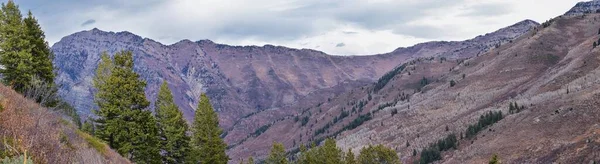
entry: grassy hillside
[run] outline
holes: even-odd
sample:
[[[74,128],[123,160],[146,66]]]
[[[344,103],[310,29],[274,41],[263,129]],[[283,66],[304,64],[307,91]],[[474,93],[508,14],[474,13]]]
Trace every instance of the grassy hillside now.
[[[35,163],[48,163],[52,164],[67,163],[84,163],[88,164],[119,163],[131,163],[112,150],[105,144],[99,140],[79,130],[64,116],[62,116],[55,112],[42,107],[34,102],[24,98],[24,97],[10,88],[0,84],[0,104],[2,108],[0,110],[0,158],[23,155],[26,153]]]

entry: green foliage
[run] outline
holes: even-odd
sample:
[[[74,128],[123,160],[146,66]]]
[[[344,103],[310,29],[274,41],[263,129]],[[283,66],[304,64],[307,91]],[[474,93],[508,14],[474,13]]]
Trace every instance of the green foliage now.
[[[543,23],[542,22],[542,27],[545,28],[549,27],[554,21],[554,19],[549,19],[551,20],[548,20]]]
[[[428,85],[430,83],[428,79],[425,77],[424,77],[420,80],[419,85],[418,91],[419,90],[420,90],[424,87]]]
[[[223,140],[220,137],[222,130],[219,126],[218,114],[214,111],[207,95],[203,93],[200,98],[197,109],[196,109],[192,132],[193,134],[191,138],[193,152],[190,160],[194,163],[200,163],[223,164],[227,163],[229,159],[225,152],[227,146]]]
[[[184,163],[190,150],[190,144],[189,146],[190,139],[186,133],[188,130],[188,126],[183,117],[183,115],[175,103],[170,89],[165,81],[161,86],[155,103],[156,109],[155,109],[157,121],[160,132],[161,143],[162,159],[162,163],[176,164],[177,163]]]
[[[54,84],[55,75],[53,71],[53,66],[52,61],[54,57],[47,42],[45,40],[45,35],[40,26],[36,18],[32,14],[29,10],[27,17],[23,20],[26,39],[32,47],[31,46],[31,50],[33,61],[34,75],[41,80],[50,84]]]
[[[303,118],[302,116],[301,122],[301,126],[305,126],[308,122],[309,121],[309,117],[308,116],[304,116]]]
[[[519,113],[520,112],[526,107],[523,106],[519,106],[516,102],[512,103],[514,102],[510,102],[509,105],[509,114]]]
[[[427,148],[422,151],[420,157],[419,163],[424,164],[431,163],[435,161],[443,159],[442,158],[441,153],[442,151],[446,151],[452,149],[456,149],[458,145],[458,141],[456,135],[454,134],[450,134],[444,138],[439,140],[435,143],[433,143]],[[416,151],[414,153],[416,156]]]
[[[149,105],[144,93],[146,83],[140,79],[139,75],[133,71],[133,56],[131,52],[124,51],[115,54],[113,60],[102,58],[101,63],[105,63],[112,62],[112,67],[109,69],[108,74],[102,74],[107,68],[99,66],[94,84],[97,91],[95,98],[96,103],[100,109],[94,111],[99,118],[95,120],[96,124],[96,130],[95,135],[108,143],[111,148],[115,149],[120,154],[137,163],[155,163],[160,162],[158,130],[156,120],[150,111],[145,110]]]
[[[404,70],[406,66],[406,63],[395,68],[391,71],[383,75],[375,84],[373,90],[375,92],[377,92],[387,85],[388,82],[392,80],[391,79]]]
[[[7,85],[11,86],[17,91],[22,93],[28,89],[32,85],[34,77],[46,84],[48,88],[54,88],[54,75],[52,62],[53,56],[48,45],[45,41],[45,35],[34,16],[29,12],[26,18],[23,18],[17,4],[9,0],[7,4],[2,4],[2,9],[0,13],[0,41],[0,49],[3,49],[0,53],[0,63],[5,69],[0,70],[3,77],[2,81]],[[38,96],[33,99],[40,103]],[[56,94],[54,92],[50,94]]]
[[[92,120],[86,120],[83,125],[82,124],[81,130],[91,135],[94,135],[95,131],[95,128],[93,124]]]
[[[260,127],[251,134],[253,136],[258,136],[263,133],[267,130],[269,129],[272,124],[268,124],[264,125]]]
[[[355,156],[351,150],[350,148],[346,153],[345,157],[344,158],[344,163],[347,164],[357,164],[357,161],[355,160]]]
[[[369,145],[368,147],[362,149],[358,158],[358,163],[363,164],[372,164],[376,163],[383,164],[399,164],[400,162],[399,158],[396,153],[395,151],[382,145],[373,146]]]
[[[285,149],[282,143],[273,143],[273,145],[270,153],[265,163],[268,164],[287,164],[288,162],[286,155]]]
[[[489,164],[500,164],[500,162],[497,155],[495,154],[494,154],[488,163]]]
[[[247,164],[254,164],[255,163],[253,158],[251,155],[248,160]]]
[[[368,113],[364,115],[360,115],[355,119],[343,128],[343,130],[351,130],[361,125],[365,122],[372,119],[372,117],[370,113]]]
[[[33,164],[33,160],[28,156],[26,160],[24,155],[20,155],[22,156],[16,156],[11,158],[7,157],[3,158],[5,159],[0,159],[0,164]]]
[[[471,138],[477,135],[477,133],[489,126],[503,119],[503,115],[501,111],[493,112],[491,111],[483,115],[481,115],[477,123],[478,124],[470,125],[469,125],[465,133],[467,138]]]
[[[456,82],[453,80],[451,80],[450,83],[450,87],[452,87],[456,85]]]
[[[20,11],[17,5],[12,1],[10,1],[6,4],[2,4],[2,13],[0,31],[0,35],[2,42],[0,42],[0,49],[3,49],[0,53],[0,63],[6,68],[0,71],[4,77],[2,79],[5,84],[13,87],[18,92],[22,92],[25,90],[25,86],[29,85],[34,74],[33,65],[33,59],[31,51],[31,46],[26,37],[23,19]]]
[[[77,133],[80,137],[81,137],[87,142],[89,146],[93,148],[98,152],[106,156],[108,152],[107,145],[100,140],[90,135],[89,134],[78,130]]]

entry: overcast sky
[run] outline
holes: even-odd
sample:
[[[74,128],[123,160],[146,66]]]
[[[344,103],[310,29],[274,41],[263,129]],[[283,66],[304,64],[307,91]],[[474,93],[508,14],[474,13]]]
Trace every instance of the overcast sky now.
[[[337,55],[363,55],[389,52],[399,47],[404,47],[427,41],[442,40],[464,40],[508,26],[525,19],[541,22],[564,13],[581,0],[366,0],[362,1],[354,0],[15,0],[22,11],[31,10],[38,19],[46,33],[48,41],[51,45],[67,35],[84,30],[89,30],[95,27],[107,31],[128,31],[167,44],[171,44],[183,39],[196,40],[209,39],[219,43],[234,45],[259,45],[270,44],[298,48],[310,48]]]

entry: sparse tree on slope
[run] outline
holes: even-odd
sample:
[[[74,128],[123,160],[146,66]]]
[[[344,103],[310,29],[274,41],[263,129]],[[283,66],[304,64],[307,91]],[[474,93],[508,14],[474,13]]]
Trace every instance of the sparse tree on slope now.
[[[109,58],[102,58],[101,64],[112,62],[110,71],[106,74],[102,74],[105,67],[99,66],[98,74],[95,78],[94,83],[97,90],[95,101],[99,108],[95,112],[98,117],[96,124],[96,136],[107,142],[111,148],[115,149],[120,154],[137,163],[160,163],[158,130],[156,120],[150,111],[145,110],[149,103],[146,99],[144,92],[146,83],[140,79],[139,75],[133,71],[133,60],[132,53],[123,51],[114,55],[114,61]]]
[[[173,99],[171,91],[165,81],[161,86],[159,91],[157,100],[155,104],[156,108],[156,116],[160,132],[161,144],[161,150],[163,151],[162,162],[170,164],[184,163],[187,155],[190,149],[189,143],[190,139],[186,134],[188,127],[183,117],[182,113],[178,108]]]
[[[226,144],[220,137],[222,130],[219,126],[219,122],[217,114],[213,109],[210,103],[208,96],[203,93],[200,98],[195,114],[193,125],[193,135],[191,139],[193,150],[191,159],[193,163],[197,163],[224,164],[228,162],[229,158],[225,152],[226,148]]]
[[[359,156],[358,161],[361,164],[371,164],[375,163],[382,164],[398,164],[400,163],[399,158],[396,154],[396,152],[382,145],[372,146],[371,145],[367,147],[362,149]]]
[[[248,160],[247,164],[254,164],[254,160],[252,156],[250,156]]]
[[[283,144],[274,142],[271,151],[266,161],[267,164],[287,164],[288,162],[286,156],[285,149],[283,145]]]
[[[500,164],[500,162],[497,155],[495,153],[490,160],[489,163],[490,164]]]

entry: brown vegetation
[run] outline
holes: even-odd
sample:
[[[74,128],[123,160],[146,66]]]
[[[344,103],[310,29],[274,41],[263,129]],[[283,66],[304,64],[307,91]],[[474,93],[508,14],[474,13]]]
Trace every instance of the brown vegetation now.
[[[104,144],[92,137],[80,131],[71,123],[55,112],[42,107],[34,102],[25,98],[8,87],[0,85],[0,104],[3,108],[0,112],[0,142],[0,156],[5,155],[12,156],[26,153],[37,163],[47,163],[52,164],[57,163],[130,163],[110,149]]]

